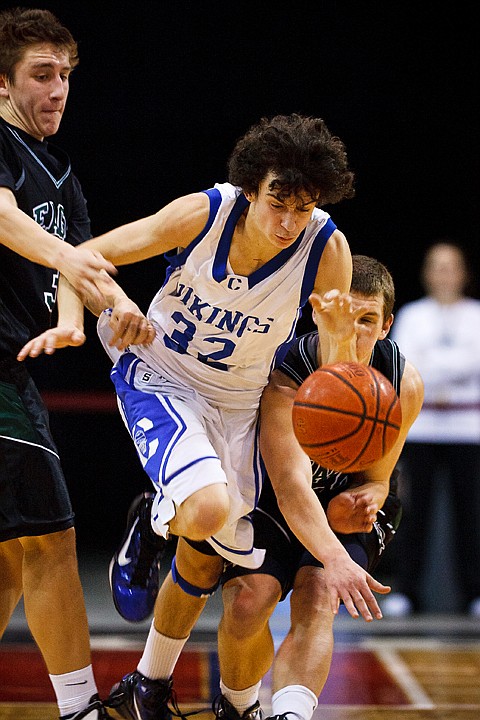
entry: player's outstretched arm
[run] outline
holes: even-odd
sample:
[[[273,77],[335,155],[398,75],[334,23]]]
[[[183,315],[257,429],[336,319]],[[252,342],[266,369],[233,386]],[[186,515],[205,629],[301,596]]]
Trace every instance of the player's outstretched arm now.
[[[106,308],[112,308],[110,324],[113,331],[110,344],[121,351],[129,345],[151,343],[155,336],[154,328],[135,303],[130,300],[114,280],[106,272],[100,271],[101,278],[97,280],[101,295],[91,296],[84,302],[93,314],[98,315]],[[84,307],[82,299],[65,277],[60,276],[58,293],[58,322],[56,327],[50,329],[28,342],[19,352],[17,359],[22,362],[27,356],[36,357],[42,353],[51,354],[57,349],[69,346],[79,346],[85,342],[84,328]]]
[[[58,316],[57,326],[49,329],[26,343],[17,356],[17,360],[22,361],[29,356],[34,358],[43,353],[50,355],[58,349],[70,346],[80,346],[85,342],[84,325],[84,308],[83,303],[75,289],[64,277],[60,275],[57,298]]]
[[[339,604],[342,600],[353,618],[361,615],[366,621],[381,617],[381,612],[373,592],[388,593],[389,588],[376,581],[352,560],[330,527],[323,508],[311,486],[311,464],[295,437],[291,418],[293,399],[297,385],[289,378],[276,369],[262,397],[261,407],[260,442],[262,455],[281,511],[291,529],[303,545],[325,566],[325,575],[333,612],[337,613]],[[283,442],[277,441],[280,436]]]
[[[100,269],[115,275],[117,269],[111,262],[107,260],[96,250],[87,248],[82,244],[76,248],[45,230],[34,220],[18,208],[14,194],[7,188],[3,186],[0,190],[0,242],[23,257],[41,265],[57,269],[66,276],[75,287],[82,293],[87,293],[94,296],[99,295],[96,283]]]

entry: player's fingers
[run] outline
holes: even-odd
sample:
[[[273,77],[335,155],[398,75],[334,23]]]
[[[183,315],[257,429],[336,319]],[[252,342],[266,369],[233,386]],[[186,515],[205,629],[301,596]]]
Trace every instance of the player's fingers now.
[[[384,585],[378,581],[369,574],[367,573],[366,577],[369,588],[373,591],[380,594],[388,594],[391,590],[391,586]]]
[[[155,329],[149,322],[147,325],[147,332],[146,337],[143,342],[143,344],[151,344],[155,338],[156,332],[155,334]]]
[[[352,600],[361,615],[365,621],[369,622],[374,619],[382,619],[382,614],[378,602],[368,586],[361,589],[357,589],[352,592]]]
[[[50,344],[47,344],[46,340],[41,336],[29,342],[28,355],[33,358],[39,356],[43,351],[47,354],[53,354],[55,347],[52,348]]]
[[[345,607],[349,613],[353,618],[358,618],[362,609],[357,608],[356,604],[353,599],[350,595],[345,595],[343,598],[343,602]],[[371,617],[370,615],[370,619],[372,619]]]
[[[32,347],[33,341],[29,341],[20,351],[17,355],[17,360],[19,361],[23,361],[26,357],[30,356],[30,354]]]
[[[106,260],[100,252],[96,250],[90,250],[94,258],[93,266],[97,269],[101,271],[103,270],[110,274],[116,275],[118,272],[117,268],[110,261]]]
[[[120,316],[122,317],[112,316],[111,322],[111,326],[114,331],[110,340],[110,345],[114,346],[121,350],[125,349],[128,345],[141,344],[148,344],[152,342],[155,336],[155,331],[153,327],[145,317],[139,317],[135,315]]]
[[[326,292],[325,292],[323,296],[323,300],[328,302],[337,298],[343,297],[342,296],[342,295],[338,289],[332,289]]]
[[[338,593],[333,589],[331,589],[329,594],[330,604],[331,609],[333,614],[337,615],[339,610],[341,599]]]

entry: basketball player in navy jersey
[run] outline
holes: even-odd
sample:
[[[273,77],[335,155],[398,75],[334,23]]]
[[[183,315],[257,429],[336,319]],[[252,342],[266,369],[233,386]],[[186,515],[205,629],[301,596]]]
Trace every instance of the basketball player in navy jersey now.
[[[0,13],[0,525],[0,637],[23,593],[28,626],[41,652],[53,685],[61,717],[94,720],[109,717],[98,697],[91,662],[88,625],[76,557],[74,517],[58,454],[50,433],[46,408],[27,370],[16,358],[18,351],[31,338],[51,326],[60,270],[80,291],[95,300],[103,300],[103,294],[95,286],[100,270],[115,272],[115,267],[94,250],[75,247],[91,236],[85,199],[65,153],[44,139],[56,133],[66,105],[71,71],[78,64],[77,46],[71,34],[48,10],[12,9]],[[74,329],[67,344],[82,344],[83,333]],[[138,322],[135,339],[146,339],[144,319]]]
[[[387,337],[393,320],[394,290],[393,279],[384,265],[372,258],[354,255],[351,294],[331,293],[328,300],[311,297],[318,330],[296,340],[279,369],[274,371],[261,403],[261,451],[268,472],[254,517],[256,545],[266,548],[266,559],[258,570],[229,566],[222,579],[224,612],[219,628],[220,694],[214,705],[216,716],[225,720],[259,720],[261,714],[258,698],[262,678],[272,665],[272,716],[286,720],[310,720],[329,673],[333,648],[333,624],[332,599],[326,574],[335,571],[335,565],[326,568],[315,558],[316,542],[322,536],[320,519],[325,512],[346,553],[369,572],[373,572],[400,522],[401,505],[396,493],[396,465],[408,431],[419,412],[423,401],[423,384],[418,372],[401,354],[396,344]],[[351,360],[373,365],[391,381],[401,400],[402,424],[399,438],[390,453],[363,473],[350,474],[328,471],[309,460],[296,441],[291,420],[293,396],[300,385],[322,363]],[[275,657],[269,619],[278,602],[285,599],[290,590],[291,626]]]
[[[265,552],[253,546],[253,527],[249,515],[258,501],[262,480],[257,421],[260,398],[273,367],[293,339],[299,314],[312,292],[322,295],[333,288],[348,293],[351,280],[351,256],[347,241],[321,206],[354,196],[353,179],[343,143],[331,133],[322,119],[293,115],[262,119],[238,141],[229,159],[229,181],[177,199],[153,215],[109,232],[87,243],[117,265],[133,263],[165,252],[169,265],[167,276],[146,314],[157,332],[152,344],[126,347],[120,329],[111,328],[111,315],[101,313],[98,332],[114,363],[112,373],[121,411],[144,468],[153,483],[154,497],[140,498],[130,513],[125,537],[113,559],[110,576],[115,604],[121,615],[131,620],[144,619],[155,603],[154,618],[139,665],[113,688],[109,702],[125,717],[146,720],[170,717],[167,703],[171,693],[173,668],[209,594],[217,587],[226,560],[247,567],[259,567]],[[374,594],[385,588],[349,557],[323,517],[323,528],[330,552],[326,558],[324,537],[313,550],[317,558],[334,569],[326,578],[334,607],[342,600],[350,612],[369,618],[382,616]],[[158,562],[151,550],[157,538],[165,542],[170,533],[179,537],[172,569],[158,592]],[[61,328],[56,337],[39,338],[39,346],[26,348],[27,354],[54,349],[62,334]],[[112,299],[115,295],[115,281],[110,279]]]

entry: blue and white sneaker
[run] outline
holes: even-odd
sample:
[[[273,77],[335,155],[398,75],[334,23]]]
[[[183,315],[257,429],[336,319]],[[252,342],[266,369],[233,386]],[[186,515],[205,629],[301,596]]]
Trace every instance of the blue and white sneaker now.
[[[129,622],[140,622],[152,614],[159,587],[160,561],[164,553],[167,540],[155,534],[151,526],[151,511],[154,494],[146,492],[134,499],[128,513],[126,530],[120,547],[114,555],[110,564],[109,573],[110,583],[114,605],[120,615]]]

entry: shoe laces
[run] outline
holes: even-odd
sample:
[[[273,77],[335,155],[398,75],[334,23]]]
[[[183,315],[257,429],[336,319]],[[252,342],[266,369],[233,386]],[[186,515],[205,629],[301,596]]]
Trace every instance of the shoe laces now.
[[[191,716],[201,713],[206,711],[203,709],[193,710],[186,712],[182,712],[179,707],[176,692],[171,688],[169,694],[167,701],[167,708],[172,715],[179,718],[183,720],[187,720]]]
[[[241,716],[236,709],[227,699],[223,694],[219,694],[214,700],[212,704],[212,711],[217,719],[225,718],[225,720],[262,720],[263,715],[258,701],[244,712]]]

